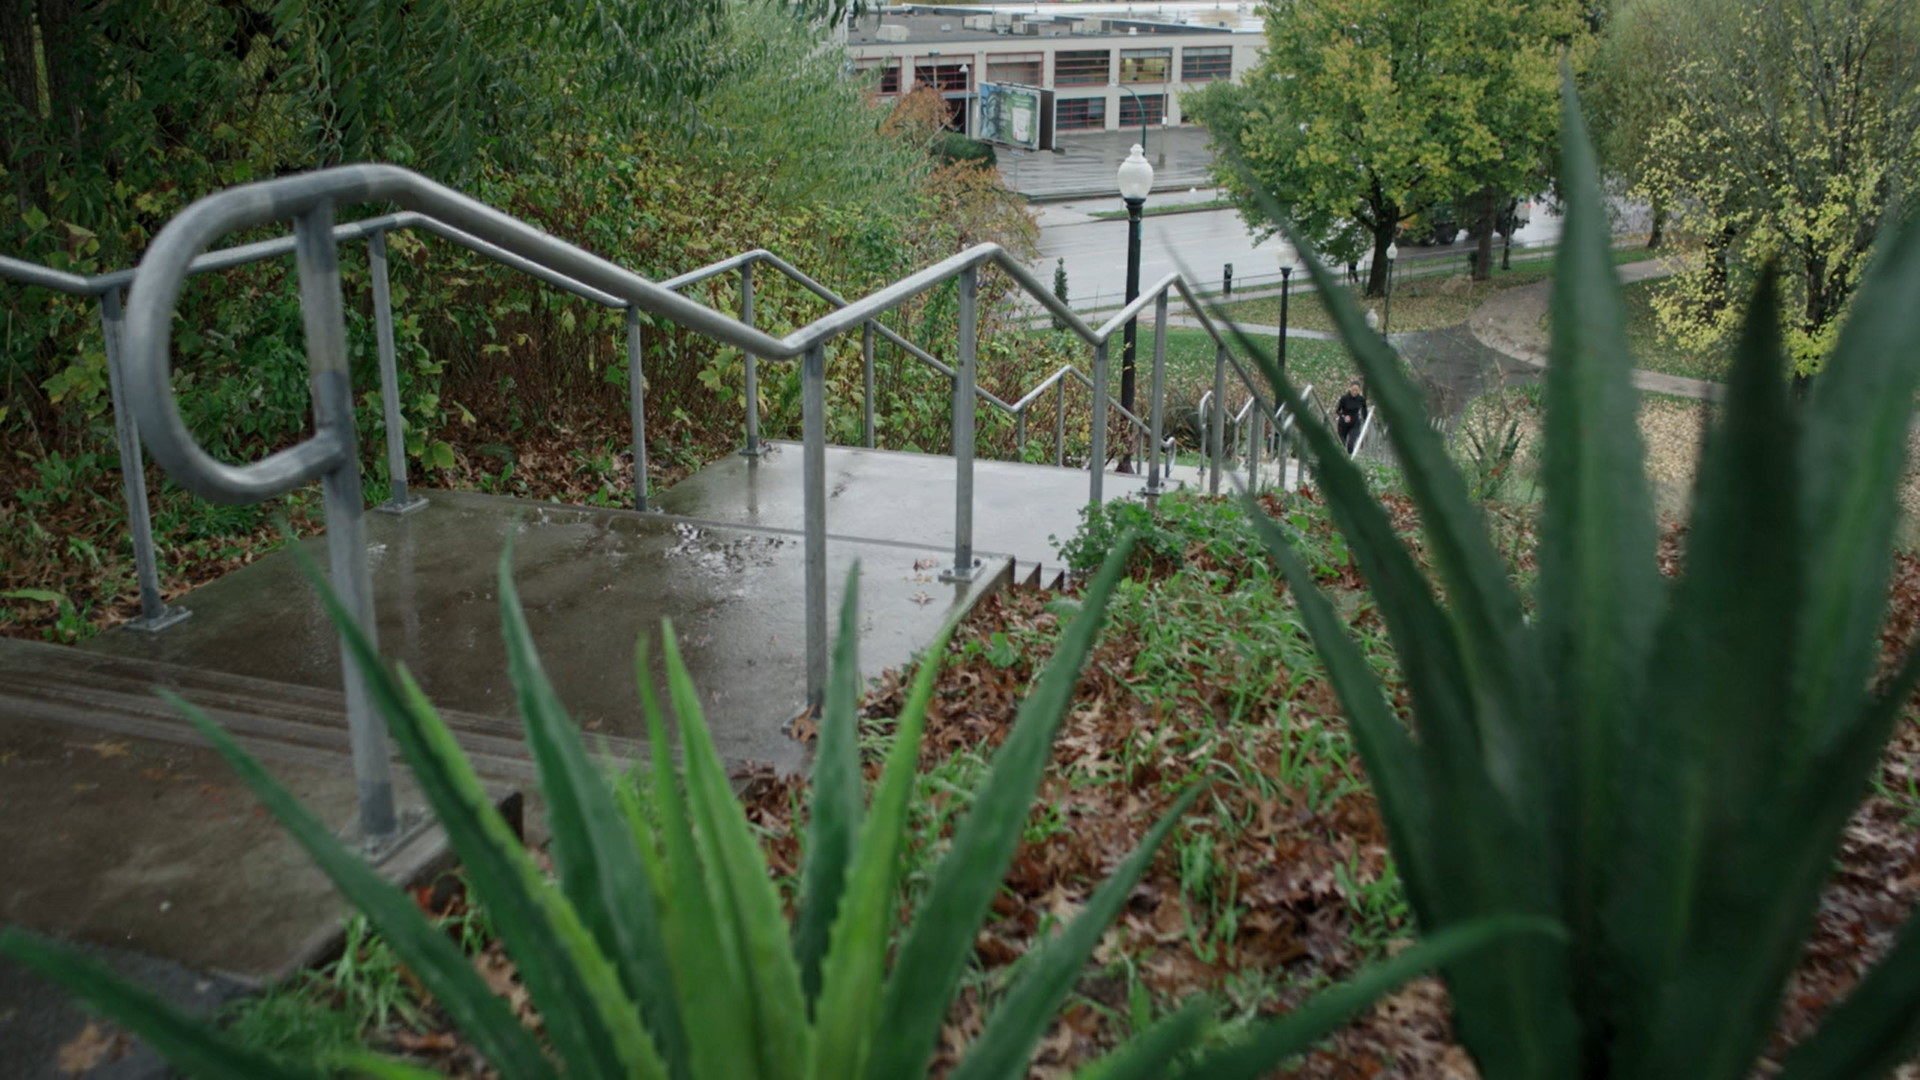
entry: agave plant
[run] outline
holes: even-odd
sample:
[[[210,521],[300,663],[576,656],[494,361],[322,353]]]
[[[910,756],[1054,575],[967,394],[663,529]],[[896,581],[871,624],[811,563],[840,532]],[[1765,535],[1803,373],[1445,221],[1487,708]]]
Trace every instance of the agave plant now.
[[[1920,355],[1920,220],[1884,236],[1834,355],[1803,401],[1788,396],[1774,273],[1765,273],[1753,297],[1722,414],[1704,437],[1683,577],[1669,585],[1656,569],[1657,530],[1645,483],[1624,317],[1592,151],[1570,89],[1565,106],[1563,175],[1570,204],[1553,295],[1537,593],[1517,595],[1461,476],[1423,416],[1418,391],[1317,258],[1308,266],[1368,380],[1419,511],[1437,581],[1427,580],[1337,442],[1257,348],[1275,393],[1295,410],[1317,459],[1317,480],[1370,584],[1398,650],[1416,724],[1403,726],[1308,572],[1264,513],[1253,520],[1295,592],[1363,753],[1422,932],[1431,935],[1487,916],[1524,914],[1561,922],[1569,937],[1513,936],[1445,966],[1460,1037],[1488,1080],[1591,1078],[1734,1080],[1750,1075],[1772,1029],[1846,824],[1920,675],[1915,655],[1873,689],[1896,510]],[[1920,1046],[1920,923],[1909,922],[1888,956],[1783,1064],[1787,1080],[1885,1075]]]
[[[503,1077],[637,1077],[652,1080],[830,1080],[923,1076],[991,901],[1015,852],[1055,736],[1131,545],[1123,541],[1109,557],[998,752],[908,928],[894,940],[909,802],[926,708],[948,635],[943,632],[922,661],[869,806],[857,753],[857,575],[849,578],[821,726],[797,917],[791,927],[742,808],[734,799],[670,627],[663,634],[669,695],[679,722],[679,767],[641,648],[637,665],[654,766],[636,787],[609,787],[543,673],[503,554],[499,590],[512,678],[547,808],[557,882],[548,882],[493,808],[460,749],[406,671],[387,667],[315,575],[379,708],[543,1019],[544,1042],[519,1021],[444,933],[432,927],[407,894],[380,878],[209,719],[183,701],[179,706],[390,943],[472,1044]],[[1233,1042],[1198,1051],[1212,1020],[1206,1000],[1191,1001],[1096,1066],[1108,1080],[1165,1076],[1176,1058],[1203,1059],[1209,1075],[1256,1075],[1312,1043],[1400,981],[1506,934],[1552,930],[1539,921],[1500,920],[1443,934]],[[1028,959],[953,1076],[967,1080],[1019,1075],[1099,940],[1197,788],[1176,804],[1092,896],[1082,913]],[[259,1079],[319,1075],[311,1064],[271,1061],[52,944],[14,931],[0,936],[0,950],[63,983],[195,1076]],[[369,1055],[330,1065],[379,1076],[420,1076],[410,1065]]]

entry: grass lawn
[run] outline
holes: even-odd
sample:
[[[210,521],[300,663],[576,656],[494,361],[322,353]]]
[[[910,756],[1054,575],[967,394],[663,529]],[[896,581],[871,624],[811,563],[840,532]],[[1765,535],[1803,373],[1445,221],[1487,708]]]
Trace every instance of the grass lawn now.
[[[1465,276],[1463,259],[1447,260],[1440,269],[1419,266],[1396,273],[1391,306],[1391,330],[1395,332],[1433,330],[1463,324],[1477,307],[1496,292],[1551,278],[1556,260],[1551,258],[1515,263],[1511,270],[1495,269],[1490,281],[1474,283]],[[1277,296],[1231,302],[1220,306],[1227,318],[1256,325],[1277,326],[1281,301]],[[1291,298],[1289,327],[1327,331],[1334,329],[1331,319],[1316,293],[1300,293]],[[1616,249],[1613,254],[1615,265],[1641,261],[1649,257],[1643,248]],[[1360,286],[1342,286],[1356,301],[1366,306],[1384,307],[1382,300],[1363,300]]]

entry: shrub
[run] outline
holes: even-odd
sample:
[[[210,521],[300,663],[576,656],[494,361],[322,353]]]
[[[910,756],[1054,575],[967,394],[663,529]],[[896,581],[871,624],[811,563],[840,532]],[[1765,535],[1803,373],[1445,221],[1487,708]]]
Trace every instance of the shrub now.
[[[1417,725],[1405,730],[1299,557],[1263,513],[1250,517],[1287,577],[1337,688],[1376,790],[1419,925],[1429,935],[1487,916],[1525,914],[1563,923],[1567,939],[1511,938],[1445,968],[1459,1035],[1487,1080],[1558,1077],[1725,1080],[1749,1076],[1764,1048],[1848,819],[1920,674],[1920,652],[1872,689],[1906,436],[1916,382],[1920,299],[1920,220],[1886,236],[1833,358],[1804,402],[1788,398],[1774,273],[1766,274],[1750,308],[1723,415],[1706,436],[1683,578],[1669,588],[1657,571],[1654,522],[1641,463],[1623,315],[1592,153],[1569,90],[1564,145],[1570,208],[1554,295],[1554,340],[1547,374],[1539,583],[1532,607],[1512,587],[1465,482],[1423,417],[1417,390],[1317,259],[1310,269],[1374,390],[1421,518],[1438,581],[1426,581],[1349,459],[1270,364],[1267,376],[1302,417],[1328,503],[1352,546],[1400,654]],[[1881,963],[1783,1064],[1787,1080],[1885,1075],[1920,1045],[1920,918],[1913,920]]]
[[[949,131],[936,138],[932,146],[932,154],[946,164],[965,162],[974,162],[990,167],[997,167],[997,154],[992,146],[958,132]]]

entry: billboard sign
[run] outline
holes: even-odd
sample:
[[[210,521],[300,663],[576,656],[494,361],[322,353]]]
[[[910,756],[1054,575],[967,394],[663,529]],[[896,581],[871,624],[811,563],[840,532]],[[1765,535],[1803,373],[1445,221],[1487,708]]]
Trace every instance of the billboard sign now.
[[[1040,88],[1002,83],[981,83],[979,94],[980,123],[978,130],[980,140],[1030,150],[1043,149],[1043,98],[1047,95]]]

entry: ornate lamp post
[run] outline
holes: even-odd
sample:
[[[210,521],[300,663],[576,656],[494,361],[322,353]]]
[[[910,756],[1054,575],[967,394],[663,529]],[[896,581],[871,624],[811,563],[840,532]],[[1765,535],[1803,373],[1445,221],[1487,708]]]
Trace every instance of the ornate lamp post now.
[[[1144,203],[1152,185],[1154,170],[1145,157],[1142,144],[1134,144],[1128,157],[1117,169],[1118,188],[1128,210],[1128,246],[1125,302],[1130,304],[1138,297],[1140,284],[1142,218]],[[1130,318],[1125,327],[1123,340],[1121,406],[1131,412],[1135,411],[1136,319]]]

